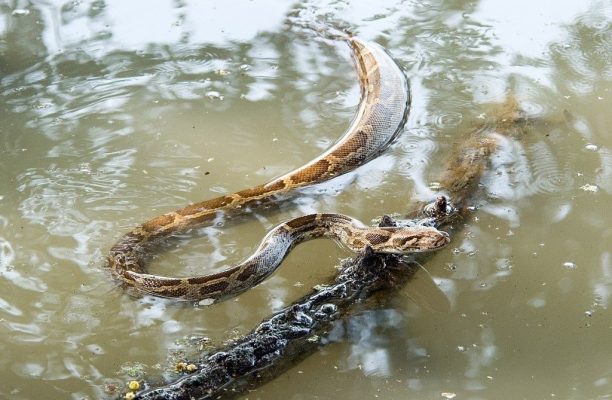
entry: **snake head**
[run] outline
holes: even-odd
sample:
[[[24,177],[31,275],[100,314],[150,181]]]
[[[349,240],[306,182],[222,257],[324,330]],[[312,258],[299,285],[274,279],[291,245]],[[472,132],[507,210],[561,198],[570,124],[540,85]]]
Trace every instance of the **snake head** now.
[[[446,246],[450,242],[450,238],[447,233],[432,227],[407,227],[389,228],[385,229],[390,233],[389,239],[385,243],[381,243],[374,251],[378,252],[396,254],[406,254],[426,252],[436,250]]]

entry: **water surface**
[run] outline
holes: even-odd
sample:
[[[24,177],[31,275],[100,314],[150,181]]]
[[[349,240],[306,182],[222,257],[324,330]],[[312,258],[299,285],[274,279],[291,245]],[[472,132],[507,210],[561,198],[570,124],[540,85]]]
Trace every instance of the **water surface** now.
[[[282,220],[309,212],[342,212],[367,222],[383,213],[402,213],[411,199],[431,199],[441,161],[491,116],[491,106],[514,96],[531,119],[524,141],[507,140],[495,157],[474,204],[475,210],[450,245],[426,263],[427,272],[396,295],[339,324],[327,339],[334,342],[277,379],[244,397],[251,399],[492,399],[612,399],[612,167],[611,104],[612,76],[612,9],[606,1],[479,1],[281,2],[133,2],[115,1],[21,2],[0,5],[0,352],[0,397],[15,399],[60,398],[108,398],[110,390],[144,371],[150,381],[170,376],[172,362],[202,344],[213,346],[250,330],[261,319],[329,279],[346,251],[325,240],[301,244],[269,280],[235,299],[207,308],[147,297],[131,297],[111,280],[103,259],[113,242],[138,223],[186,204],[262,183],[304,163],[332,144],[348,126],[358,101],[359,90],[346,45],[322,41],[294,24],[303,21],[341,25],[387,48],[410,77],[415,101],[405,132],[387,153],[353,173],[309,191],[277,210],[259,212],[236,223],[204,229],[205,239],[192,240],[158,258],[154,271],[184,275],[219,269],[250,254],[266,231]]]

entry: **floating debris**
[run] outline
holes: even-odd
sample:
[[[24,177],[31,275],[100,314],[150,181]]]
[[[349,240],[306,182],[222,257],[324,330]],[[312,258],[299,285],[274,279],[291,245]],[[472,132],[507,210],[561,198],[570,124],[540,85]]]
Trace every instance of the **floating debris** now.
[[[133,381],[128,382],[127,387],[128,385],[129,392],[128,392],[124,395],[124,399],[129,400],[135,399],[137,397],[136,396],[135,392],[139,390],[141,386],[139,382],[135,380],[131,380]]]
[[[569,270],[574,270],[578,267],[577,266],[575,263],[571,262],[568,261],[568,262],[563,263],[563,267]]]
[[[28,15],[30,14],[30,10],[24,9],[16,9],[12,11],[12,16],[23,16]]]
[[[183,362],[178,362],[175,366],[175,371],[180,373],[186,371],[187,367],[187,363]]]
[[[320,339],[320,337],[319,336],[315,334],[315,335],[312,336],[305,340],[309,341],[307,342],[318,343]]]
[[[120,370],[120,374],[125,374],[133,378],[138,378],[144,375],[144,371],[146,367],[145,365],[137,362],[132,364],[131,363],[127,363],[121,366]]]
[[[596,192],[600,189],[599,188],[597,185],[586,184],[580,187],[583,191],[595,193]]]
[[[195,364],[191,363],[192,364],[188,364],[185,362],[178,362],[175,366],[175,371],[179,373],[185,372],[190,373],[192,373],[198,370],[198,368]]]
[[[212,100],[224,100],[224,96],[222,95],[217,91],[210,91],[206,93],[206,95],[207,97]]]
[[[115,394],[120,390],[119,386],[113,383],[108,383],[104,385],[104,392],[111,395]]]
[[[213,304],[214,304],[215,300],[211,298],[207,298],[209,299],[204,299],[198,302],[198,305],[203,306],[209,306]]]

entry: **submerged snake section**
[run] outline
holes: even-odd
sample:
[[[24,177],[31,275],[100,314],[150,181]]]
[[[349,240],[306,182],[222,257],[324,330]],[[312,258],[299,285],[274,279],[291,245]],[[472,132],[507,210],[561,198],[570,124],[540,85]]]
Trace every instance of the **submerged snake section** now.
[[[269,233],[252,256],[239,264],[218,273],[182,278],[160,276],[147,273],[146,262],[152,247],[175,234],[203,226],[219,217],[243,213],[245,208],[252,208],[265,202],[277,200],[280,196],[298,188],[326,181],[353,170],[374,158],[387,148],[402,130],[407,118],[410,106],[410,98],[408,82],[402,71],[382,47],[354,37],[347,39],[358,74],[361,91],[361,97],[356,115],[350,126],[338,142],[321,155],[299,168],[267,183],[231,194],[200,202],[151,219],[121,237],[110,250],[109,263],[113,275],[122,282],[142,292],[158,296],[187,300],[218,299],[229,297],[248,289],[262,280],[276,269],[289,250],[297,243],[315,237],[327,236],[337,239],[356,252],[370,246],[374,251],[404,254],[438,249],[448,243],[448,235],[430,227],[396,228],[368,228],[354,219],[338,214],[315,214],[296,218],[278,226]]]

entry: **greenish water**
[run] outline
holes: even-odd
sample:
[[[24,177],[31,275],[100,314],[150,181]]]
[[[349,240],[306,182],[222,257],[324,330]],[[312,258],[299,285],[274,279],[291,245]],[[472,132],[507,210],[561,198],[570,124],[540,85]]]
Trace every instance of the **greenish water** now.
[[[606,1],[473,1],[287,2],[277,1],[225,2],[113,1],[0,2],[0,395],[3,399],[107,398],[110,385],[123,385],[142,364],[148,379],[159,379],[183,351],[193,350],[196,338],[209,338],[212,346],[249,330],[263,318],[329,279],[345,252],[326,240],[301,244],[273,277],[238,298],[206,308],[146,297],[131,297],[114,283],[104,265],[104,255],[121,234],[148,218],[193,202],[265,182],[304,163],[332,144],[349,124],[358,101],[358,85],[345,44],[324,43],[291,24],[297,21],[325,21],[348,26],[362,37],[386,46],[411,79],[414,101],[406,130],[389,152],[351,174],[309,192],[275,212],[263,212],[232,226],[207,228],[205,240],[193,240],[159,258],[154,270],[183,275],[219,268],[248,256],[268,229],[284,219],[310,212],[342,212],[366,221],[384,213],[402,212],[410,199],[430,199],[438,166],[487,114],[490,105],[513,95],[529,116],[538,120],[523,143],[505,141],[474,204],[477,208],[460,233],[424,267],[429,271],[379,308],[357,314],[330,334],[331,344],[274,381],[244,397],[250,399],[612,399],[612,115],[612,9]],[[308,269],[312,265],[329,265],[327,269]]]

